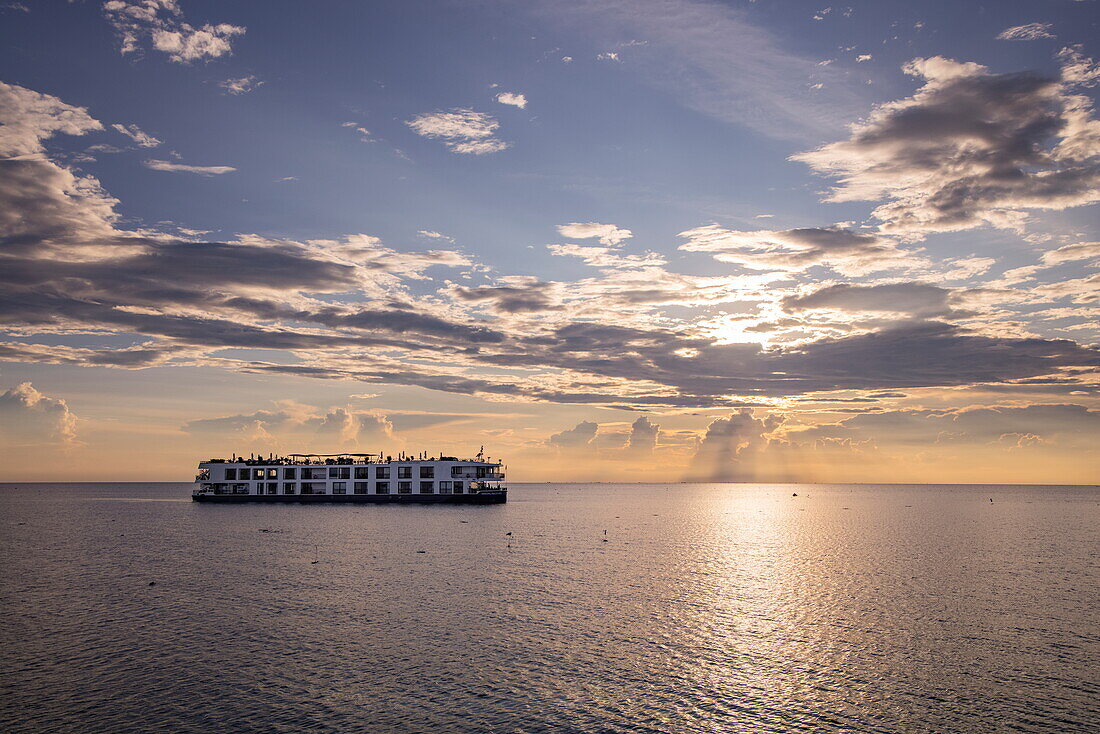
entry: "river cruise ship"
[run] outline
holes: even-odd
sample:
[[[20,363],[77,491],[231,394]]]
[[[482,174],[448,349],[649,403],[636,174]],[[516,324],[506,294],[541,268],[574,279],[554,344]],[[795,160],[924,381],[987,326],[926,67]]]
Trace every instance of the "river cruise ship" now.
[[[215,459],[200,462],[192,497],[196,502],[235,503],[249,502],[284,503],[439,503],[492,504],[507,502],[503,463],[485,457],[483,452],[468,460],[445,456],[434,457],[384,456],[376,454],[290,454],[285,456]]]

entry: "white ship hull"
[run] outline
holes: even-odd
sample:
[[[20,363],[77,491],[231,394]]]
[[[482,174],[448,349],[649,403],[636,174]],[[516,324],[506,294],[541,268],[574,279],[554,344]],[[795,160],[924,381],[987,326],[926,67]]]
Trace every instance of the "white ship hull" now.
[[[404,457],[393,458],[362,454],[321,457],[317,455],[291,455],[287,457],[213,459],[200,463],[192,498],[196,502],[225,503],[251,503],[434,504],[494,504],[508,501],[502,464],[481,459],[463,460],[451,457],[413,459]]]

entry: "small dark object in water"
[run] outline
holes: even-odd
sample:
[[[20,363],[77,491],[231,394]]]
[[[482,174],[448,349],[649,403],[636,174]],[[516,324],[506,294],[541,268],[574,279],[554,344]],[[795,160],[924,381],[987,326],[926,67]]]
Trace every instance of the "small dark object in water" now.
[[[16,524],[21,526],[23,525],[27,525],[26,524],[25,522],[20,522]]]
[[[467,523],[470,521],[464,520],[460,520],[460,523]]]
[[[512,532],[508,532],[507,531],[506,536],[512,536],[513,533]]]
[[[793,498],[798,496],[798,493],[792,493]]]
[[[603,537],[602,542],[608,542],[608,539]]]
[[[147,585],[151,587],[156,585],[156,582],[154,581],[150,581]]]
[[[993,503],[994,502],[993,498],[990,498],[990,503]]]
[[[421,554],[423,554],[427,552],[424,550],[417,550],[416,553]]]

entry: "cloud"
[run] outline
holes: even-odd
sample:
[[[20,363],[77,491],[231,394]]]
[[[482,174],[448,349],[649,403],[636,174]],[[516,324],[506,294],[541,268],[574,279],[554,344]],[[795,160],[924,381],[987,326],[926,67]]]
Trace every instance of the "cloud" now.
[[[776,429],[782,421],[778,417],[756,418],[750,409],[744,408],[733,413],[727,418],[717,418],[709,425],[689,468],[688,477],[694,481],[725,482],[752,481],[757,478],[756,458],[770,445],[771,440],[767,435]]]
[[[454,239],[449,236],[433,230],[418,230],[418,235],[426,238],[444,240],[453,243]]]
[[[933,443],[982,444],[999,443],[1006,435],[1013,436],[1012,445],[1020,445],[1020,436],[1079,441],[1094,448],[1100,444],[1100,412],[1078,404],[1033,404],[1025,406],[1001,406],[940,409],[915,409],[893,410],[862,414],[840,422],[833,430],[834,435],[846,435],[855,437],[874,436],[881,441],[920,445]]]
[[[457,153],[479,155],[501,151],[509,147],[509,144],[494,137],[500,123],[491,116],[466,108],[455,108],[449,111],[420,114],[405,123],[419,135],[424,137],[441,139],[450,150]]]
[[[550,445],[565,449],[572,449],[592,447],[600,424],[589,421],[582,421],[574,427],[552,435],[547,440]]]
[[[1095,86],[1100,80],[1100,65],[1082,53],[1082,46],[1078,45],[1063,47],[1056,56],[1062,65],[1061,79],[1067,84],[1085,87]]]
[[[781,303],[787,311],[802,311],[814,309],[830,309],[847,312],[873,312],[909,315],[920,318],[952,318],[969,315],[971,313],[955,309],[956,294],[949,289],[928,284],[911,282],[868,286],[841,284],[829,286],[804,294],[785,297]]]
[[[561,294],[559,284],[541,281],[533,277],[514,276],[506,281],[507,285],[469,287],[453,286],[449,292],[459,300],[472,303],[486,303],[496,312],[511,314],[524,313],[541,313],[560,309]]]
[[[240,95],[245,94],[254,90],[265,83],[252,74],[237,78],[231,78],[218,82],[218,86],[223,89],[227,93],[233,95]]]
[[[527,100],[524,94],[513,93],[509,92],[501,92],[495,98],[497,102],[506,105],[514,106],[524,110],[527,104]]]
[[[340,446],[358,448],[358,443],[372,440],[390,442],[395,439],[393,426],[386,416],[373,412],[356,411],[350,407],[336,406],[324,410],[291,401],[279,401],[276,410],[261,410],[251,413],[190,420],[180,428],[186,433],[229,436],[263,437],[269,443],[292,439],[302,441],[311,446],[315,443],[329,449]]]
[[[360,140],[367,143],[374,142],[370,132],[368,129],[358,123],[351,121],[341,123],[341,127],[352,128],[361,135]]]
[[[574,222],[557,226],[557,230],[562,236],[575,239],[581,239],[598,238],[601,244],[610,247],[617,246],[627,239],[632,238],[632,231],[619,228],[615,225],[592,222],[585,223]]]
[[[688,240],[678,248],[685,251],[710,253],[718,261],[738,264],[748,268],[769,271],[799,272],[816,265],[824,265],[844,274],[857,275],[911,265],[916,261],[899,250],[891,240],[878,235],[839,228],[805,228],[786,230],[731,230],[715,225],[706,225],[678,234]]]
[[[43,141],[57,134],[79,135],[103,129],[103,125],[88,114],[86,108],[68,105],[56,97],[39,93],[19,86],[0,82],[0,120],[4,121],[0,129],[0,156],[10,159],[41,154],[44,150]]]
[[[1000,40],[1029,41],[1043,39],[1052,39],[1056,37],[1050,31],[1052,24],[1048,23],[1033,22],[1004,29],[996,38]]]
[[[1060,210],[1100,201],[1100,133],[1087,98],[1069,93],[1069,83],[1028,73],[994,74],[981,65],[937,57],[915,59],[904,66],[906,73],[923,79],[923,85],[912,97],[878,106],[867,120],[852,125],[850,138],[791,157],[840,181],[827,200],[835,202],[888,200],[872,211],[884,231],[915,238],[932,233],[964,230],[987,224],[1004,228],[1020,228],[1030,209]],[[1090,74],[1078,62],[1072,81],[1081,84]],[[1075,66],[1064,59],[1064,73]]]
[[[28,381],[0,393],[0,434],[7,448],[45,444],[56,444],[65,445],[75,443],[77,418],[69,409],[65,400],[47,396],[40,392]]]
[[[608,61],[617,62],[621,61],[619,54],[616,52],[602,52],[596,55],[597,60],[601,60]]]
[[[162,141],[144,132],[136,125],[132,124],[128,126],[116,123],[111,126],[116,131],[130,138],[142,148],[149,148],[159,146]]]
[[[641,416],[632,423],[628,442],[626,448],[629,452],[634,453],[646,454],[651,453],[656,446],[660,432],[660,426],[653,423],[645,416]]]
[[[220,175],[236,171],[236,168],[229,166],[199,166],[189,165],[160,160],[145,160],[144,165],[152,170],[172,172],[183,172],[192,173],[205,176]]]
[[[861,63],[864,62],[871,61],[873,58],[871,54],[861,54],[856,57],[857,62]]]
[[[1051,251],[1044,252],[1041,259],[1044,264],[1052,265],[1075,261],[1100,259],[1100,242],[1085,242],[1067,245]]]
[[[120,43],[120,53],[124,55],[136,53],[140,50],[142,39],[146,39],[157,50],[168,54],[172,62],[189,63],[196,60],[217,58],[232,53],[231,38],[245,34],[246,28],[225,23],[215,24],[205,24],[197,28],[183,21],[182,12],[176,0],[107,0],[102,7],[105,16],[115,31]]]
[[[1058,389],[1085,389],[1100,363],[1100,351],[1071,341],[1018,336],[1013,324],[977,326],[975,331],[928,319],[956,301],[934,290],[897,292],[924,321],[889,319],[857,329],[846,323],[768,348],[714,328],[715,316],[657,306],[725,305],[725,315],[751,325],[780,315],[784,295],[813,299],[815,291],[792,292],[789,274],[821,262],[852,270],[869,268],[863,261],[905,261],[891,239],[843,228],[741,232],[714,227],[690,234],[698,250],[728,257],[751,272],[702,277],[670,272],[641,256],[627,256],[619,250],[628,231],[612,224],[575,222],[565,225],[568,233],[616,245],[575,246],[601,271],[571,284],[514,275],[461,287],[428,275],[433,267],[468,267],[482,275],[491,271],[452,249],[400,253],[369,234],[298,242],[243,234],[225,243],[121,229],[113,200],[94,179],[79,176],[48,157],[43,144],[52,133],[82,134],[102,127],[83,110],[20,88],[0,88],[0,142],[16,155],[0,160],[0,320],[23,341],[0,344],[0,352],[20,360],[133,368],[164,364],[365,383],[415,386],[495,400],[524,400],[648,409],[656,406],[741,408],[811,392],[989,385],[991,389],[1017,390],[1021,380],[1059,380]],[[76,332],[143,337],[140,350],[53,348],[59,334]],[[885,291],[851,288],[815,294],[843,311],[886,302]],[[1041,296],[1085,299],[1097,286],[1083,278]],[[277,357],[247,350],[279,350]],[[1052,257],[1077,257],[1071,250]]]

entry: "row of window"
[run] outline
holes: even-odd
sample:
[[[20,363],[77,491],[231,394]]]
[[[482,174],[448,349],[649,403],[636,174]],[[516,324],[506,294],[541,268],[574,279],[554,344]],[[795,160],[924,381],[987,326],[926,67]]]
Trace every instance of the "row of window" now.
[[[287,482],[282,485],[282,494],[325,494],[327,482]],[[438,490],[440,494],[462,494],[464,490],[464,483],[460,481],[438,481]],[[257,482],[255,488],[257,494],[278,494],[279,482]],[[351,482],[353,494],[370,494],[370,483],[363,481]],[[419,494],[434,494],[437,488],[434,481],[420,481],[419,486]],[[331,494],[347,494],[349,482],[338,481],[331,483]],[[390,481],[379,481],[374,483],[374,494],[390,494]],[[398,481],[395,486],[398,494],[411,494],[413,483],[409,481]],[[232,491],[248,493],[249,484],[233,484]]]
[[[353,467],[339,466],[325,467],[282,467],[282,480],[296,480],[300,469],[300,479],[306,480],[335,479],[351,480]],[[261,468],[225,468],[225,481],[268,480],[279,478],[279,468],[275,467]],[[471,468],[475,468],[477,478],[486,477],[486,467],[474,467],[452,466],[451,477],[462,476]],[[419,466],[419,479],[433,479],[435,475],[435,466]],[[386,466],[375,467],[375,479],[390,479],[390,467]],[[354,467],[354,479],[369,479],[370,467]],[[397,479],[412,479],[412,466],[399,466]]]

